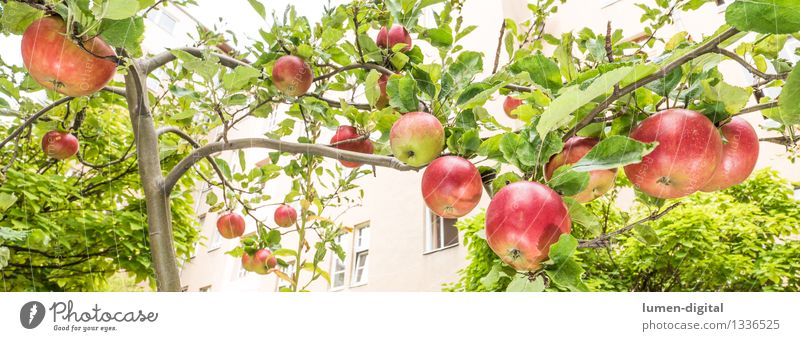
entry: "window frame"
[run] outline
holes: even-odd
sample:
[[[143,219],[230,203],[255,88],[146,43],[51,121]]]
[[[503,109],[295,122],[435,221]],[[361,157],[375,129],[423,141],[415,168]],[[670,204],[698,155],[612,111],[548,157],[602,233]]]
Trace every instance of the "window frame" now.
[[[331,279],[330,290],[335,291],[345,288],[347,284],[347,265],[348,255],[350,254],[349,249],[352,243],[347,243],[348,239],[352,239],[352,235],[348,232],[340,235],[336,237],[336,243],[340,245],[344,251],[346,259],[342,260],[334,253],[332,253],[332,258],[331,267],[329,271]],[[341,285],[336,285],[336,277],[339,272],[342,274],[342,281]],[[341,263],[342,271],[337,271],[336,266]]]
[[[453,244],[445,245],[445,218],[437,215],[426,206],[424,208],[424,222],[423,227],[424,231],[423,250],[423,256],[456,247],[460,244],[460,239],[458,236],[458,229],[455,230],[457,236]],[[433,246],[433,229],[432,218],[436,217],[439,221],[438,227],[440,236],[438,238],[440,246]],[[453,222],[453,228],[455,228],[455,222]]]
[[[356,287],[368,284],[369,249],[370,242],[371,228],[370,220],[359,224],[354,227],[354,232],[352,252],[353,255],[351,263],[350,276],[350,287]],[[362,275],[360,279],[357,275],[359,268],[359,260],[361,255],[364,255],[364,263],[360,266],[362,271]]]

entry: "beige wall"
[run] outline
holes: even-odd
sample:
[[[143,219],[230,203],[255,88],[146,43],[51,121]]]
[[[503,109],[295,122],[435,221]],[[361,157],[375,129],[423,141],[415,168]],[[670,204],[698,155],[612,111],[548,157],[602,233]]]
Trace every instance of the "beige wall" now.
[[[439,291],[442,284],[457,280],[457,271],[466,265],[466,248],[461,245],[428,254],[424,254],[424,207],[419,188],[421,172],[403,172],[379,168],[375,177],[369,176],[358,181],[365,193],[362,205],[343,212],[337,221],[346,226],[352,226],[369,221],[371,230],[367,285],[351,286],[353,254],[348,252],[345,286],[335,290],[372,291]],[[233,273],[239,270],[238,260],[223,253],[237,245],[238,241],[224,241],[220,249],[209,252],[205,246],[199,247],[197,257],[183,266],[182,281],[193,291],[210,284],[213,290],[252,290],[271,291],[276,289],[276,277],[251,274],[243,278],[234,278]],[[557,35],[587,26],[597,31],[604,31],[607,21],[611,20],[614,28],[623,28],[627,37],[643,31],[639,19],[642,12],[633,3],[642,1],[621,0],[607,6],[610,1],[590,0],[569,0],[547,24],[547,32]],[[465,24],[480,25],[463,43],[466,50],[481,51],[484,55],[484,76],[491,72],[501,20],[506,16],[521,22],[528,19],[525,0],[504,0],[501,7],[494,1],[467,0],[464,10]],[[685,30],[695,33],[710,34],[724,22],[721,9],[710,3],[697,12],[676,14],[676,25],[662,29],[659,36],[668,38],[676,32]],[[786,159],[783,147],[762,142],[762,151],[757,168],[771,166],[781,171],[782,175],[795,181],[800,180],[800,176]],[[244,122],[234,134],[238,137],[260,136],[279,119]],[[749,85],[753,81],[736,63],[724,62],[720,68],[730,84]],[[486,108],[496,116],[500,122],[511,127],[518,127],[522,123],[505,118],[499,98],[487,104]],[[274,200],[280,200],[288,189],[288,180],[280,179],[269,182],[268,189]],[[247,150],[247,159],[249,166],[266,157],[267,150]],[[214,230],[215,214],[209,214],[202,228],[202,234],[210,239]],[[763,122],[758,113],[745,116],[755,127]],[[259,211],[257,215],[271,221],[272,207]],[[323,280],[308,289],[317,291],[329,289]],[[485,194],[481,203],[471,214],[475,214],[488,205],[488,198]],[[437,60],[438,56],[428,47],[424,47],[429,60]],[[294,245],[297,241],[288,236],[284,240],[284,246]],[[332,260],[329,256],[324,263],[331,272]],[[234,165],[234,153],[225,153]],[[253,222],[248,220],[248,232],[254,228]],[[328,216],[339,216],[340,212],[333,211]],[[503,51],[501,63],[508,61]],[[352,233],[348,244],[352,250]],[[629,190],[626,195],[630,201],[632,194]],[[205,210],[202,203],[197,212]]]

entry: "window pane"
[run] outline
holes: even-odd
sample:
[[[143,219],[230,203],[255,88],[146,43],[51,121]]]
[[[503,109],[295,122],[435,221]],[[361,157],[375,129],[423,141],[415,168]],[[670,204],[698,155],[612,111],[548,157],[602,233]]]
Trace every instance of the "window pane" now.
[[[457,219],[443,219],[443,247],[451,246],[458,244],[458,231],[455,225]]]
[[[356,264],[354,270],[353,283],[363,283],[367,281],[367,262],[368,252],[361,252],[356,255]]]

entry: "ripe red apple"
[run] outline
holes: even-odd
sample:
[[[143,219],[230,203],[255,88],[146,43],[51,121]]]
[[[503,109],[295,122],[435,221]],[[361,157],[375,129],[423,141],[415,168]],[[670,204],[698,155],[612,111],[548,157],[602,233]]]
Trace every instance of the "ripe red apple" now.
[[[386,108],[389,104],[389,98],[387,94],[386,88],[389,76],[385,74],[382,74],[378,81],[380,91],[380,95],[376,102],[376,107],[381,108]]]
[[[287,227],[291,226],[296,223],[297,219],[297,212],[293,207],[283,204],[278,207],[274,213],[274,219],[277,225],[283,227]]]
[[[401,25],[395,25],[387,31],[386,27],[382,27],[379,32],[376,39],[376,44],[383,49],[390,48],[390,49],[396,45],[401,43],[406,44],[402,49],[402,51],[409,51],[413,46],[411,36],[405,27]]]
[[[76,154],[79,148],[79,141],[75,136],[67,132],[53,130],[44,135],[41,142],[44,153],[49,157],[59,160],[64,160]]]
[[[245,270],[258,273],[259,274],[267,274],[269,270],[274,268],[277,264],[277,259],[273,256],[271,251],[267,249],[259,249],[255,254],[251,256],[246,253],[243,254],[242,259],[242,265]]]
[[[272,75],[272,80],[276,87],[283,93],[290,96],[300,96],[306,93],[312,84],[314,76],[313,71],[305,61],[299,57],[290,55],[279,57],[273,66]]]
[[[503,104],[503,109],[507,116],[513,119],[518,119],[517,115],[512,114],[512,111],[515,109],[519,106],[523,104],[523,101],[519,99],[514,98],[510,96],[507,96]]]
[[[630,137],[642,142],[659,142],[658,146],[639,163],[625,166],[624,171],[633,184],[643,192],[651,196],[664,199],[681,197],[694,193],[708,183],[714,174],[716,168],[722,158],[722,140],[713,123],[703,115],[694,111],[682,109],[668,109],[646,118],[631,132]]]
[[[364,139],[357,142],[349,142],[338,144],[334,148],[350,151],[368,154],[372,154],[374,149],[372,142],[368,139]],[[361,136],[357,131],[355,127],[343,125],[338,128],[335,134],[330,140],[330,144],[357,138]],[[361,166],[361,163],[339,160],[344,167],[355,168]]]
[[[240,215],[236,213],[231,212],[222,215],[218,218],[217,223],[217,228],[221,236],[227,239],[231,239],[242,236],[245,230],[245,222],[244,218]]]
[[[507,185],[498,192],[488,206],[485,217],[487,242],[491,248],[504,262],[521,271],[534,271],[540,268],[542,261],[548,259],[550,246],[558,241],[561,234],[571,233],[571,221],[566,207],[562,199],[555,191],[544,185],[536,182],[519,181]]]
[[[593,138],[575,136],[569,139],[564,145],[562,152],[552,157],[545,169],[545,177],[548,181],[552,178],[553,174],[559,167],[576,163],[588,153],[600,140]],[[604,194],[613,187],[617,169],[611,169],[609,170],[595,170],[589,172],[590,179],[586,188],[582,191],[572,196],[576,200],[583,203],[588,202]]]
[[[711,179],[701,190],[707,192],[725,189],[743,182],[751,173],[755,167],[759,153],[759,140],[755,130],[747,121],[739,117],[733,117],[729,122],[721,127],[721,133],[725,140],[723,146],[722,158]]]
[[[428,165],[423,174],[421,183],[422,193],[426,204],[433,212],[442,217],[452,219],[464,216],[477,206],[481,198],[483,187],[480,174],[476,167],[469,161],[461,157],[455,156],[444,156],[436,159]]]
[[[66,35],[66,24],[60,17],[48,16],[34,21],[23,34],[21,46],[23,62],[31,77],[42,86],[68,96],[84,96],[92,94],[103,88],[114,76],[117,65],[112,61],[94,56],[86,52]],[[94,55],[101,56],[115,56],[113,49],[105,42],[97,36],[82,42],[83,46]]]
[[[423,166],[439,156],[444,147],[444,130],[438,119],[434,116],[425,112],[410,112],[405,114],[393,124],[390,133],[390,147],[395,157],[401,161],[411,166],[418,167]]]

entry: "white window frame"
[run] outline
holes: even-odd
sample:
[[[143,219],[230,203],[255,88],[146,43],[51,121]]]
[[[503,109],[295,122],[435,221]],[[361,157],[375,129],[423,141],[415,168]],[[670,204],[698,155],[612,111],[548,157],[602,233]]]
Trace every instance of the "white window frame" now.
[[[344,250],[345,256],[344,260],[339,259],[338,255],[332,252],[332,259],[330,272],[331,284],[331,290],[336,290],[344,288],[346,286],[347,278],[347,268],[348,250],[350,246],[349,239],[353,239],[351,233],[345,233],[336,237],[336,243]],[[342,277],[342,282],[340,285],[336,285],[336,276],[341,273]],[[341,270],[337,270],[337,265],[341,265]]]
[[[354,229],[353,256],[351,271],[350,284],[351,287],[361,286],[368,283],[369,250],[370,237],[371,227],[369,221],[356,225]],[[359,270],[363,271],[360,279],[357,274]],[[360,261],[362,254],[365,260],[364,259],[363,265]]]
[[[426,206],[424,208],[424,238],[425,236],[423,254],[428,254],[458,246],[460,244],[458,236],[454,243],[449,245],[445,245],[445,234],[444,230],[445,226],[445,218],[439,216],[434,213]],[[439,238],[439,245],[433,245],[434,228],[431,223],[434,218],[439,220],[438,228]]]
[[[296,265],[294,261],[289,261],[285,267],[280,267],[280,271],[292,278],[294,277],[294,273],[296,270]],[[282,278],[278,277],[278,280],[276,284],[276,291],[280,291],[281,288],[291,288],[291,283],[282,279]]]
[[[223,240],[223,239],[219,231],[216,227],[214,227],[211,232],[212,236],[211,235],[209,247],[206,253],[210,253],[217,250],[221,248]]]

